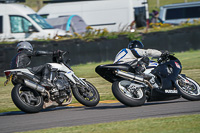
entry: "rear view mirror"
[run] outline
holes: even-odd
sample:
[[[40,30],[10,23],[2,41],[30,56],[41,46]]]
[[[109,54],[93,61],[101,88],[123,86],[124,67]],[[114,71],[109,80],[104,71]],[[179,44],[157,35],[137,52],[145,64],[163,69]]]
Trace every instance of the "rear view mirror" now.
[[[39,31],[33,26],[29,26],[28,31],[28,33],[37,32]]]

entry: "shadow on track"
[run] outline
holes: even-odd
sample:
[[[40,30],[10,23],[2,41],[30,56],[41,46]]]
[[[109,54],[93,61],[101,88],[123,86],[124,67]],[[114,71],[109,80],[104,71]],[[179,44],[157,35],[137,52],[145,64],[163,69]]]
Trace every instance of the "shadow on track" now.
[[[69,106],[65,106],[53,107],[41,110],[39,113],[46,112],[61,110],[68,109],[73,109],[78,108],[88,110],[103,110],[110,109],[127,108],[132,108],[127,106],[126,106],[119,102],[120,103],[101,103],[97,105],[99,106],[93,107],[87,107],[83,106],[77,107],[70,106],[70,103]],[[163,104],[182,103],[180,102],[191,102],[184,99],[177,99],[179,100],[166,101],[162,101],[148,102],[141,106],[139,106],[137,107],[147,106]],[[22,111],[12,111],[10,112],[6,112],[0,113],[0,116],[19,115],[27,115],[32,113],[26,113]],[[136,108],[135,106],[134,108]]]
[[[64,106],[61,106],[57,107],[52,107],[44,109],[37,113],[47,112],[52,111],[66,109],[75,108],[79,108],[81,107],[76,107]],[[0,113],[0,116],[17,115],[23,115],[34,114],[38,114],[36,113],[26,113],[22,111],[12,111],[10,112],[6,112]]]
[[[171,100],[165,101],[157,101],[147,102],[143,105],[142,106],[156,105],[159,104],[168,104],[175,103],[188,102],[192,102],[187,100],[186,100],[182,98],[174,100],[169,101]]]
[[[183,99],[177,99],[179,100],[164,101],[159,101],[147,102],[141,106],[133,107],[129,107],[125,105],[123,105],[123,104],[119,102],[120,103],[111,103],[106,105],[104,104],[100,104],[103,106],[98,106],[89,108],[85,108],[85,109],[90,110],[94,110],[94,109],[98,110],[105,109],[103,110],[107,109],[111,109],[122,108],[135,108],[145,106],[157,105],[162,104],[168,104],[177,103],[186,102],[190,102],[190,101]]]

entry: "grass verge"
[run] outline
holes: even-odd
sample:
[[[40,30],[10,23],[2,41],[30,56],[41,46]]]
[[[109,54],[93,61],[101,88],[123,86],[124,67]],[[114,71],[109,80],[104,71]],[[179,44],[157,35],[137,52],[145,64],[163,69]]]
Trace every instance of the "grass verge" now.
[[[130,120],[114,122],[106,123],[95,124],[79,126],[65,127],[50,128],[48,129],[39,130],[24,132],[27,133],[56,133],[106,133],[199,133],[200,129],[200,114],[196,114],[194,115],[190,115],[176,116],[170,117],[152,118],[142,119]]]

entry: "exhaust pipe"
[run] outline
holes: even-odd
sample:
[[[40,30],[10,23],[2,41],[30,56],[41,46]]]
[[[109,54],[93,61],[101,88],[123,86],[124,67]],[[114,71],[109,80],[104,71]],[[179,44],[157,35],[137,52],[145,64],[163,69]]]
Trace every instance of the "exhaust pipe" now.
[[[142,82],[144,82],[144,78],[137,76],[131,73],[126,73],[119,70],[115,70],[116,75],[130,80],[136,80]]]
[[[25,79],[24,80],[24,84],[28,87],[37,91],[43,93],[45,92],[45,88],[42,86],[29,80]]]
[[[152,88],[154,87],[150,84],[150,82],[141,77],[135,75],[131,73],[126,73],[119,70],[115,70],[115,74],[120,77],[131,80],[136,80],[140,82],[144,82],[144,83],[148,84],[149,87]]]

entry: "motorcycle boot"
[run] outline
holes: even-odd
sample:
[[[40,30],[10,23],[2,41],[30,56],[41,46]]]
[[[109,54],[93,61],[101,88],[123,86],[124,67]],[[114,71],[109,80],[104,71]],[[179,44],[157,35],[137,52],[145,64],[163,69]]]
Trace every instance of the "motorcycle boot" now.
[[[142,78],[147,79],[145,80],[149,80],[153,77],[147,74],[143,73],[145,71],[145,67],[141,66],[136,66],[135,70],[135,74]]]
[[[51,88],[55,87],[54,86],[51,82],[49,78],[50,76],[49,77],[50,72],[48,67],[45,67],[42,79],[40,84],[45,87]]]
[[[144,57],[138,61],[134,69],[135,70],[135,74],[136,74],[145,79],[149,80],[151,77],[152,76],[147,75],[144,73],[143,73],[146,69],[146,68],[149,64],[149,58],[148,57]]]

